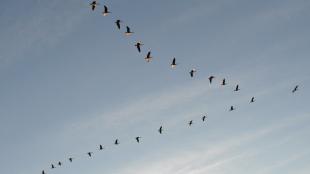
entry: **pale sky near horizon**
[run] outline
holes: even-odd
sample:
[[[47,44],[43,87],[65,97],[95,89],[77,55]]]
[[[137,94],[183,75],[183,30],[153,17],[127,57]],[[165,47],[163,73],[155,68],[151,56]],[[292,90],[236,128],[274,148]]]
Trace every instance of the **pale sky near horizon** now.
[[[25,174],[41,173],[43,169],[47,173],[60,174],[109,173],[126,174],[229,174],[233,173],[244,174],[308,174],[310,170],[310,139],[310,111],[308,99],[310,98],[310,34],[310,1],[302,0],[190,0],[164,0],[152,1],[125,0],[99,1],[100,4],[93,13],[89,6],[90,1],[80,0],[29,0],[27,1],[0,1],[0,152],[0,173]],[[124,29],[127,24],[135,32],[131,37],[125,37]],[[105,17],[101,15],[103,5],[107,5],[112,13]],[[145,62],[144,58],[148,50],[152,51],[153,60],[149,63]],[[134,45],[136,41],[143,41],[142,53],[138,53]],[[114,23],[116,19],[122,19],[122,30],[118,30]],[[176,69],[169,68],[173,57],[178,61]],[[62,161],[64,165],[51,170],[50,165]],[[197,69],[196,77],[190,79],[189,72],[193,68]],[[220,85],[222,78],[227,78],[228,85],[224,87]],[[206,112],[208,116],[207,123],[201,122],[201,118]],[[160,136],[157,130],[162,124],[165,132]],[[216,76],[211,86],[207,78],[211,75]],[[135,142],[135,136],[142,136],[140,145]],[[237,83],[242,89],[238,92],[232,91]],[[119,146],[112,145],[117,137],[121,141]],[[292,95],[291,91],[298,84],[300,89]],[[227,111],[232,104],[237,109],[232,112]],[[190,129],[187,124],[190,119],[195,123]],[[99,143],[106,148],[102,151],[98,151]],[[256,99],[255,103],[248,103],[253,95]],[[86,153],[90,151],[95,153],[90,159]],[[73,157],[73,163],[69,163],[68,157]]]

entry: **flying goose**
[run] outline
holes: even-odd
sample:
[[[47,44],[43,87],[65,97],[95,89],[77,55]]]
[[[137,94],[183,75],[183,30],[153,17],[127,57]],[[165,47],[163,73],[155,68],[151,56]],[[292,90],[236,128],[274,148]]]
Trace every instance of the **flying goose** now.
[[[111,13],[108,9],[108,8],[105,4],[104,7],[104,11],[102,12],[103,16],[106,16]]]
[[[128,36],[132,35],[134,32],[132,32],[128,26],[126,26],[126,30],[125,35]]]
[[[135,44],[135,45],[139,53],[141,52],[141,46],[143,45],[142,42],[140,42],[140,41]]]
[[[227,84],[226,81],[225,77],[222,81],[222,84],[223,86]]]
[[[295,93],[298,89],[299,85],[296,85],[292,91],[292,93]]]
[[[215,77],[213,76],[211,76],[208,78],[210,83],[210,85]]]
[[[161,135],[163,131],[163,128],[164,127],[160,126],[159,130],[158,130]]]
[[[150,62],[152,59],[151,55],[151,51],[150,50],[147,54],[147,55],[144,59],[148,62]]]
[[[90,4],[92,11],[94,11],[97,5],[98,5],[100,4],[96,2],[98,1],[92,1]]]
[[[231,106],[229,111],[231,111],[235,110],[234,106]]]
[[[194,74],[197,72],[195,71],[197,70],[193,69],[189,72],[191,77],[194,77]]]
[[[135,138],[138,144],[139,142],[140,144],[140,138],[142,138],[138,136],[138,137]]]
[[[236,92],[240,90],[239,87],[239,85],[237,84],[234,91],[236,91]]]
[[[171,65],[171,68],[175,68],[177,64],[176,63],[176,58],[173,58]]]
[[[120,23],[122,23],[122,21],[120,20],[116,20],[115,24],[116,24],[118,29],[120,29],[121,28]]]

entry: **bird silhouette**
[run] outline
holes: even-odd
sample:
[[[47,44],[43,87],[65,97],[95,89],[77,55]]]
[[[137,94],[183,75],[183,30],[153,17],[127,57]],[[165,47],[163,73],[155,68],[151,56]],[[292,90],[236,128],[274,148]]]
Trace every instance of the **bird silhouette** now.
[[[197,70],[193,69],[189,72],[191,77],[195,77],[194,76],[196,72],[196,71]]]
[[[46,174],[44,170],[43,169],[41,174]]]
[[[92,11],[94,11],[97,5],[98,5],[100,4],[96,2],[98,1],[92,1],[90,4]]]
[[[126,26],[126,30],[125,35],[128,36],[132,35],[134,32],[132,32],[128,26]]]
[[[141,46],[143,45],[140,41],[135,44],[135,45],[139,53],[141,52]]]
[[[140,144],[140,138],[142,138],[138,136],[138,137],[135,138],[138,144],[139,142]]]
[[[104,7],[104,11],[102,12],[103,16],[106,16],[111,13],[108,9],[108,8],[105,4]]]
[[[173,58],[171,65],[172,68],[175,68],[177,64],[176,63],[176,58]]]
[[[54,164],[51,164],[51,169],[55,169],[56,167],[55,168]]]
[[[115,145],[119,145],[119,140],[117,138],[114,143]]]
[[[234,106],[231,106],[229,111],[231,111],[235,110]]]
[[[300,85],[296,85],[292,91],[292,93],[294,93],[298,90],[299,86]]]
[[[63,164],[59,161],[58,164],[60,166]]]
[[[192,126],[193,122],[193,120],[190,120],[188,124],[190,126]]]
[[[227,84],[226,81],[225,77],[222,81],[222,84],[223,86]]]
[[[67,159],[71,162],[73,161],[73,158],[71,157]]]
[[[87,153],[89,157],[92,157],[93,152],[89,152]]]
[[[213,76],[211,76],[208,78],[210,83],[210,85],[215,77]]]
[[[151,52],[150,50],[147,54],[147,55],[144,59],[148,62],[150,62],[152,59]]]
[[[237,84],[234,91],[239,91],[240,89],[239,90],[239,85]]]
[[[205,114],[202,118],[202,121],[205,122],[206,118],[207,118]]]
[[[163,128],[164,127],[160,126],[159,130],[158,130],[161,135],[163,131]]]
[[[255,98],[253,96],[250,101],[250,103],[251,103],[255,102]]]
[[[115,23],[118,29],[121,29],[120,23],[122,23],[122,21],[120,20],[116,20],[116,22]]]
[[[99,148],[99,150],[103,150],[103,147],[100,143]]]

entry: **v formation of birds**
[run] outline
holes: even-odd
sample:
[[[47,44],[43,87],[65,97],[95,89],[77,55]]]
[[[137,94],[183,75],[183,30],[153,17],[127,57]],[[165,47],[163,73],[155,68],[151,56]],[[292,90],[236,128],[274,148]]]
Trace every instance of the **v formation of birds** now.
[[[90,6],[92,11],[95,11],[100,4],[96,1],[91,1]],[[104,5],[103,8],[102,14],[103,16],[107,16],[111,13],[112,13],[106,5]],[[141,53],[143,45],[141,41],[139,41],[134,45],[139,53]],[[54,169],[63,165],[63,162],[59,161],[55,164],[50,164],[50,169]],[[130,28],[129,26],[126,26],[126,31],[124,32],[125,36],[130,36],[134,33]],[[115,21],[116,28],[120,30],[121,30],[123,21],[119,19]],[[151,51],[148,51],[144,59],[145,59],[146,62],[151,62],[152,58],[151,53]],[[190,78],[194,78],[195,74],[196,74],[197,70],[194,68],[189,71]],[[175,56],[172,60],[171,65],[170,63],[171,68],[176,68],[177,65]],[[143,138],[139,136],[138,136],[133,139],[138,143],[142,143],[141,142]],[[87,156],[90,158],[93,156],[94,152],[87,152],[82,156]],[[159,135],[164,133],[164,127],[160,126],[158,130]],[[216,77],[212,75],[208,78],[210,85],[213,81]],[[203,115],[201,118],[202,123],[207,121],[207,115]],[[291,92],[294,93],[299,89],[299,85],[296,85]],[[227,82],[225,78],[223,78],[222,81],[221,85],[223,86],[227,85]],[[101,151],[105,149],[103,145],[99,144],[98,146],[98,150]],[[235,92],[240,91],[239,83],[238,85],[237,83],[234,90]],[[229,111],[234,111],[236,108],[232,104],[228,110]],[[119,139],[115,139],[114,143],[117,147],[120,143]],[[71,164],[74,160],[74,157],[67,157],[68,160]],[[188,126],[191,127],[194,123],[193,119],[188,122]],[[249,102],[250,103],[254,103],[255,101],[255,97],[252,97]],[[46,170],[42,170],[41,174],[47,174]]]

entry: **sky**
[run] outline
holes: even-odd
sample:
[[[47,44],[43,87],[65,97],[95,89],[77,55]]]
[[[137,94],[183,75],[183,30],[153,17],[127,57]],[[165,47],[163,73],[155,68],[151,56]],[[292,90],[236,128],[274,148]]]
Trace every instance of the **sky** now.
[[[229,174],[233,173],[246,174],[250,173],[259,174],[308,174],[310,158],[309,144],[310,128],[309,88],[310,84],[310,34],[310,0],[193,0],[189,1],[181,0],[124,0],[102,1],[94,12],[89,7],[89,1],[81,0],[54,0],[0,1],[0,12],[0,167],[0,173],[31,174],[44,172],[55,174],[113,173],[124,174]],[[124,35],[124,29],[128,24],[134,33],[129,38]],[[134,45],[136,41],[143,41],[142,53],[138,53]],[[107,16],[102,16],[103,5],[107,5],[112,13]],[[152,52],[153,60],[149,63],[145,62],[144,58],[148,51]],[[64,166],[51,170],[50,165],[62,161]],[[119,18],[123,21],[121,30],[117,29],[114,22]],[[174,70],[169,67],[174,56],[178,65]],[[189,77],[189,72],[194,67],[197,71],[194,78]],[[211,74],[215,76],[214,82],[210,86],[208,78]],[[222,78],[226,78],[228,85],[220,86]],[[299,89],[295,94],[291,92],[295,85],[299,85]],[[232,91],[237,83],[241,90],[237,92]],[[208,117],[206,122],[202,122],[201,118],[206,113]],[[141,136],[141,143],[134,142],[136,136]],[[164,131],[162,135],[157,132],[161,124]],[[89,159],[86,152],[94,152],[93,157]],[[121,142],[118,146],[113,145],[115,138]],[[232,104],[237,109],[232,112],[228,111]],[[105,146],[103,151],[98,150],[99,143]],[[251,96],[255,96],[255,103],[249,103]],[[68,157],[73,157],[73,162],[69,164]],[[189,120],[193,120],[193,125],[188,127]]]

